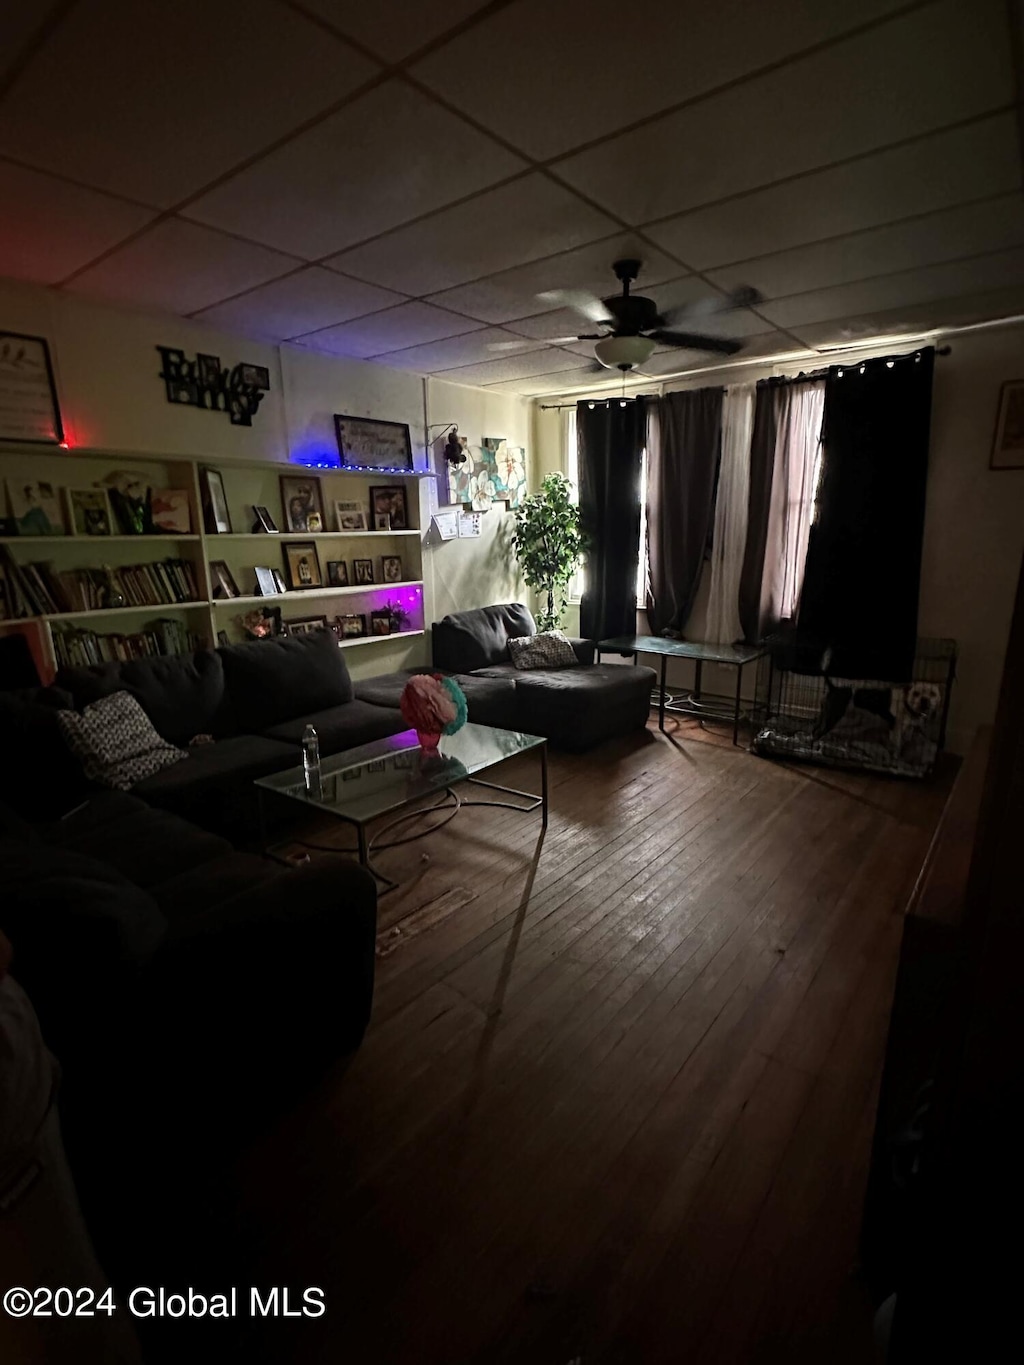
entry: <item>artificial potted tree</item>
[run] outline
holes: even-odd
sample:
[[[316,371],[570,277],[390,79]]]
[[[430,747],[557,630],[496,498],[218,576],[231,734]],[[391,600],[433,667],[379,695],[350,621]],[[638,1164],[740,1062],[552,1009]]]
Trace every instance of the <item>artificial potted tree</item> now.
[[[526,584],[546,597],[546,607],[536,616],[541,631],[556,629],[560,624],[566,607],[567,590],[586,548],[585,538],[580,525],[579,507],[571,501],[572,486],[561,473],[549,473],[543,480],[539,491],[525,498],[516,509],[512,548]]]

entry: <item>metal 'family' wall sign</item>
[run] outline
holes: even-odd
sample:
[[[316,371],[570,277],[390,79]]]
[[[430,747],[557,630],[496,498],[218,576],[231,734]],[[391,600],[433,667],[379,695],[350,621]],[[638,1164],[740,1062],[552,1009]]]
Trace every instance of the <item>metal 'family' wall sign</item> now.
[[[270,388],[269,372],[266,367],[240,363],[230,370],[221,367],[220,357],[198,353],[191,361],[180,348],[157,346],[163,365],[160,376],[165,382],[167,400],[172,403],[189,405],[227,413],[233,425],[250,426],[265,393]]]

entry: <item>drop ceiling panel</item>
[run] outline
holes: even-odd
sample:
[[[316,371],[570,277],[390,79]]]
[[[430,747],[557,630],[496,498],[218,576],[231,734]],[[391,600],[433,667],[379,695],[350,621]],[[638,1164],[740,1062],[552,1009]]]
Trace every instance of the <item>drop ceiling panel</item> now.
[[[569,191],[541,174],[533,174],[479,195],[470,202],[455,206],[332,258],[330,264],[355,276],[412,294],[425,295],[538,258],[564,251],[616,232],[615,221],[593,209]]]
[[[644,261],[640,279],[644,287],[679,274],[679,266],[660,252],[622,235],[512,269],[432,296],[432,301],[464,312],[485,322],[502,323],[518,318],[526,318],[559,306],[553,303],[549,307],[536,296],[543,291],[558,289],[586,289],[602,297],[619,291],[619,287],[611,268],[614,260],[634,255]]]
[[[374,90],[198,200],[188,211],[190,217],[317,260],[523,171],[525,163],[441,107],[395,79]]]
[[[881,310],[859,316],[802,326],[800,330],[801,339],[816,347],[856,345],[878,337],[891,336],[896,349],[911,343],[899,340],[945,327],[967,325],[1001,317],[1024,317],[1024,283],[998,289],[906,306],[892,310]]]
[[[273,0],[178,0],[141,5],[135,0],[92,0],[75,6],[24,71],[0,108],[0,150],[38,167],[70,174],[92,185],[163,207],[172,206],[337,100],[339,95],[368,79],[379,68],[315,24]],[[301,73],[300,79],[283,78],[283,73]]]
[[[374,357],[388,351],[405,349],[413,345],[476,330],[477,324],[453,313],[419,302],[409,302],[391,309],[357,320],[298,337],[302,344],[333,354],[363,358]]]
[[[353,4],[351,0],[302,0],[303,7],[321,17],[340,32],[356,40],[387,61],[393,62],[401,60],[468,18],[485,5],[486,0],[393,0],[383,4]]]
[[[389,366],[427,374],[500,357],[504,353],[491,351],[489,346],[513,343],[513,353],[537,348],[536,344],[500,328],[483,328],[473,332],[386,353],[385,363]]]
[[[0,267],[7,276],[43,284],[55,284],[143,226],[155,216],[155,211],[21,167],[0,161]]]
[[[474,365],[450,369],[442,374],[444,379],[470,385],[484,385],[505,380],[514,380],[535,375],[555,372],[578,364],[578,358],[557,348],[546,348],[529,353],[505,356]]]
[[[473,102],[473,113],[482,122],[541,160],[561,153],[802,50],[897,8],[900,0],[873,0],[853,6],[822,4],[820,0],[775,0],[771,5],[743,0],[719,0],[715,5],[663,0],[639,0],[626,10],[614,0],[522,0],[492,15],[414,65],[415,74],[433,85],[450,86],[454,73],[481,82],[487,98]]]
[[[559,395],[565,393],[572,393],[607,382],[608,370],[598,374],[587,368],[574,368],[542,376],[524,378],[496,383],[486,387],[490,390],[527,396]]]
[[[295,259],[177,219],[169,219],[160,223],[97,264],[82,272],[67,286],[71,291],[110,301],[188,314],[295,268]]]
[[[960,202],[1018,189],[1021,178],[1016,119],[1006,112],[957,129],[948,130],[841,165],[818,171],[647,227],[644,232],[665,249],[699,270],[949,207]]]
[[[631,223],[643,223],[855,155],[1007,105],[1014,97],[1003,0],[941,0],[868,32],[707,99],[555,165],[555,173]],[[666,168],[663,174],[652,174],[652,167]]]
[[[731,288],[746,282],[758,288],[766,298],[776,298],[1007,248],[1024,243],[1024,195],[1019,193],[965,206],[822,243],[814,244],[710,273],[721,286]]]
[[[204,322],[267,339],[281,341],[404,302],[403,296],[338,274],[320,267],[308,267],[295,273],[252,290],[239,297],[202,311],[197,317]]]
[[[34,3],[22,4],[9,3],[0,8],[0,80],[9,74],[15,63],[22,57],[47,18],[56,8],[57,0],[34,0]]]
[[[760,310],[779,326],[794,329],[803,337],[807,325],[924,303],[1011,286],[1024,282],[1024,249],[1020,248],[963,261],[941,264],[826,289],[814,291],[764,303]],[[938,325],[943,319],[939,308],[936,315]]]

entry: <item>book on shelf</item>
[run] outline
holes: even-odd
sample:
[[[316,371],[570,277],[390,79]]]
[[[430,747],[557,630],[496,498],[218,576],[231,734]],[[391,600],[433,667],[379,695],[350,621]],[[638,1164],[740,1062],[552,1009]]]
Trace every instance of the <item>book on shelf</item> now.
[[[51,562],[19,564],[6,549],[0,563],[0,619],[14,619],[117,607],[110,604],[120,598],[120,604],[141,607],[185,604],[199,600],[200,595],[193,565],[189,561],[175,558],[133,565],[57,571]]]
[[[53,649],[58,668],[71,667],[157,656],[189,653],[204,647],[201,638],[174,619],[162,618],[151,623],[143,630],[131,633],[110,632],[102,633],[87,629],[66,627],[53,631]]]

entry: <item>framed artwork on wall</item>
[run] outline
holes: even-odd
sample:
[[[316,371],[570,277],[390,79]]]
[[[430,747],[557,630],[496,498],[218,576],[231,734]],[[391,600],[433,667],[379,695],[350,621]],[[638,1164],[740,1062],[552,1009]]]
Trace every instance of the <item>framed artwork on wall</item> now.
[[[65,441],[48,344],[45,338],[0,330],[0,440],[37,444],[60,445]]]
[[[1005,382],[1000,391],[996,425],[989,467],[994,470],[1013,469],[1024,469],[1024,379]]]
[[[343,465],[356,468],[387,470],[413,470],[413,462],[409,424],[335,414],[334,421],[339,451]]]

